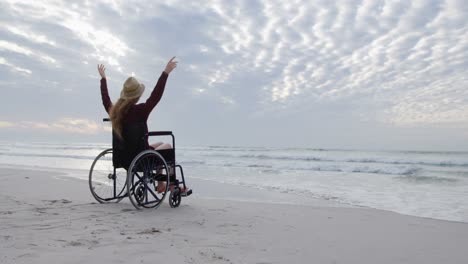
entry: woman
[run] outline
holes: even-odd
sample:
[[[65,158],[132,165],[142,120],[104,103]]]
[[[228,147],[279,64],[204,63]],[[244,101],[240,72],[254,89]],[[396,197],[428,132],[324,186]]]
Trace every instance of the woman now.
[[[130,124],[139,122],[143,122],[145,125],[145,132],[148,132],[147,121],[150,113],[162,98],[168,76],[177,66],[177,61],[174,61],[175,57],[173,57],[168,62],[149,98],[143,103],[137,104],[137,103],[144,91],[145,86],[139,82],[135,77],[130,77],[125,81],[121,92],[120,97],[116,103],[112,105],[108,92],[106,79],[105,68],[102,64],[98,65],[98,70],[101,77],[100,84],[103,105],[111,120],[113,129],[116,135],[122,138],[122,131],[125,124]],[[149,145],[146,141],[146,148],[150,148],[158,150],[163,149],[169,149],[173,147],[169,144],[165,144],[161,142]],[[158,182],[157,191],[162,193],[165,189],[165,182]]]

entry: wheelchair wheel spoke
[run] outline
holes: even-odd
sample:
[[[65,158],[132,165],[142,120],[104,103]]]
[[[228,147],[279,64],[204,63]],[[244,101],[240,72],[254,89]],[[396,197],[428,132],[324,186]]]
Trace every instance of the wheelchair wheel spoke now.
[[[135,207],[139,209],[142,207],[147,208],[154,208],[160,205],[164,199],[167,192],[158,193],[157,188],[156,173],[164,171],[168,171],[164,160],[160,154],[153,150],[148,150],[139,154],[132,162],[129,169],[131,173],[127,183],[127,188],[130,195],[130,200]]]
[[[156,201],[159,201],[160,200],[156,193],[154,192],[149,188],[147,188],[147,191],[149,191],[149,193],[153,196]]]
[[[134,185],[130,188],[130,192],[134,192],[133,191],[136,185],[137,186],[141,181],[142,180],[138,180],[138,181],[134,183]]]
[[[90,190],[92,194],[97,201],[101,203],[112,202],[118,202],[124,197],[124,193],[126,189],[126,181],[122,182],[122,179],[125,179],[126,171],[125,173],[124,169],[118,168],[114,169],[112,162],[112,149],[107,149],[99,154],[94,161],[91,167],[89,175],[89,184]]]
[[[140,176],[139,176],[137,172],[133,172],[135,173],[133,175],[137,177],[140,183],[142,180]]]

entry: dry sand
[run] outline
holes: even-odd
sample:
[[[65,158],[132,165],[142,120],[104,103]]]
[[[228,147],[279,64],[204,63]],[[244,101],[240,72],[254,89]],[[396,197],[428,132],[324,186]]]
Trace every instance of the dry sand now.
[[[222,199],[222,191],[213,196],[200,193],[182,200],[181,207],[173,209],[166,203],[156,210],[136,211],[126,198],[120,204],[98,204],[92,198],[86,181],[73,179],[56,172],[41,170],[18,170],[2,166],[0,170],[0,263],[158,263],[163,261],[173,263],[380,263],[468,263],[468,224],[407,216],[373,209],[330,206],[326,203],[299,205],[275,203],[265,192],[252,195],[271,202],[238,201],[228,198],[237,196],[231,194]],[[216,190],[222,190],[224,186],[217,184]],[[87,172],[80,172],[84,178]],[[198,181],[199,186],[206,183]]]

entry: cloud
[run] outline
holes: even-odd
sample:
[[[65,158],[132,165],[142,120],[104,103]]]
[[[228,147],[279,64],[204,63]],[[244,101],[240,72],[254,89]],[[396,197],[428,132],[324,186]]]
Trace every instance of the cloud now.
[[[10,67],[12,70],[23,74],[29,75],[33,72],[31,70],[19,67],[7,61],[5,58],[1,57],[0,58],[0,65],[4,65]]]
[[[9,51],[21,54],[27,56],[33,57],[45,63],[49,63],[56,64],[57,62],[55,59],[49,56],[22,46],[16,44],[11,42],[0,40],[0,51]]]
[[[76,36],[82,41],[93,47],[95,51],[92,55],[91,53],[90,56],[99,61],[107,62],[108,65],[115,66],[122,72],[122,69],[118,58],[126,56],[128,52],[134,51],[128,47],[127,44],[110,32],[103,30],[96,29],[91,23],[82,21],[80,17],[77,17],[68,18],[61,23],[61,24],[75,33]]]
[[[27,121],[14,122],[4,121],[0,121],[0,127],[5,128],[13,128],[30,129],[42,131],[53,132],[67,133],[76,134],[96,134],[102,132],[111,132],[111,128],[108,126],[100,125],[93,121],[87,119],[79,118],[64,118],[48,123],[43,122]]]
[[[116,66],[120,72],[123,70],[118,58],[128,55],[126,54],[132,51],[127,44],[113,33],[103,27],[98,18],[93,17],[92,10],[98,7],[99,3],[89,2],[76,3],[70,6],[69,1],[27,1],[7,0],[6,5],[10,12],[15,15],[25,17],[31,20],[41,21],[41,23],[48,23],[58,25],[71,31],[78,40],[90,46],[94,49],[93,53],[84,55],[85,57],[104,62],[112,66]],[[57,44],[57,42],[50,39],[47,33],[36,33],[16,27],[8,26],[7,30],[35,42],[65,48],[66,43]],[[26,48],[15,46],[13,43],[2,42],[0,46],[26,55],[35,54]],[[42,59],[49,62],[56,63],[49,55],[37,55]],[[29,25],[23,25],[24,29]]]
[[[13,127],[16,125],[14,123],[6,121],[0,121],[0,128],[4,128]]]
[[[330,116],[345,116],[357,122],[363,121],[394,126],[422,126],[426,124],[461,124],[467,121],[468,89],[468,7],[463,0],[394,1],[366,0],[315,1],[299,0],[284,1],[260,0],[208,0],[203,3],[179,0],[155,1],[84,1],[71,4],[67,1],[30,1],[6,0],[1,3],[0,25],[4,25],[0,42],[0,63],[12,71],[1,73],[3,81],[23,87],[34,87],[32,98],[58,91],[68,91],[66,96],[53,98],[54,101],[67,102],[66,108],[49,110],[57,121],[64,116],[74,116],[77,111],[90,121],[97,111],[93,107],[98,104],[95,97],[98,77],[94,65],[99,62],[107,63],[110,92],[117,95],[124,79],[132,73],[147,84],[155,79],[173,53],[181,63],[169,80],[175,100],[172,105],[184,105],[197,115],[209,119],[213,113],[228,110],[237,113],[232,122],[241,128],[246,116],[258,118],[299,115],[306,119],[313,114],[320,121]],[[67,67],[53,71],[43,66],[52,60]],[[27,75],[23,80],[17,80],[15,74],[5,76],[11,72]],[[51,80],[58,85],[51,85],[42,81]],[[211,111],[216,107],[225,107],[217,111]],[[89,105],[82,106],[84,99]],[[82,101],[69,98],[84,98]]]
[[[24,27],[17,27],[9,25],[2,25],[5,29],[14,34],[22,37],[32,42],[38,43],[41,44],[46,44],[54,47],[56,46],[56,42],[49,39],[46,35],[40,34],[36,34],[35,32],[28,28]]]
[[[430,82],[427,86],[411,89],[395,98],[397,102],[387,110],[388,119],[393,123],[399,125],[408,126],[426,124],[442,124],[446,123],[451,124],[465,124],[468,119],[468,90],[459,88],[466,82],[466,77],[461,73],[455,73],[451,76],[435,80]]]
[[[254,38],[253,49],[240,51],[252,55],[257,54],[255,63],[259,68],[264,67],[277,73],[263,88],[264,106],[274,111],[278,103],[289,108],[301,107],[316,102],[339,101],[348,102],[353,99],[356,104],[368,104],[372,107],[378,100],[384,108],[376,110],[387,114],[385,119],[377,121],[392,123],[405,123],[446,122],[446,120],[467,120],[463,110],[467,102],[463,100],[456,100],[461,96],[466,96],[466,92],[453,92],[467,86],[468,82],[463,76],[467,74],[468,27],[467,18],[461,18],[460,13],[466,14],[466,8],[458,9],[456,16],[452,16],[457,5],[451,1],[438,5],[439,1],[389,2],[374,1],[303,2],[297,5],[290,5],[285,2],[272,4],[264,0],[262,9],[266,22],[260,38]],[[452,102],[449,108],[438,103],[439,97],[423,96],[407,96],[435,89],[444,98]],[[432,111],[431,118],[418,118],[423,110],[420,105],[431,105],[435,107]],[[403,108],[399,98],[404,98],[407,102]],[[235,43],[235,38],[224,40],[228,43]],[[440,79],[449,86],[440,86]],[[453,74],[456,70],[462,74]]]

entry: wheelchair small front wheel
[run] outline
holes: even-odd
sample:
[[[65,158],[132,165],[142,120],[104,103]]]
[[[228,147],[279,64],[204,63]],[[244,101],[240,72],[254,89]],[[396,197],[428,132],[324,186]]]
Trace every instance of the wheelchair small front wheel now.
[[[153,150],[145,150],[136,156],[133,160],[127,172],[127,191],[130,200],[136,209],[149,208],[157,208],[162,203],[165,198],[169,188],[169,172],[167,164],[164,158],[157,152]],[[157,190],[158,182],[164,183],[166,187],[162,190]]]
[[[106,149],[97,156],[92,164],[89,174],[89,185],[91,193],[96,200],[100,203],[119,202],[125,197],[126,171],[121,168],[114,169],[112,159],[112,149]]]
[[[169,199],[169,204],[171,208],[175,208],[179,206],[181,202],[181,197],[180,188],[176,188],[175,190],[171,191]]]

